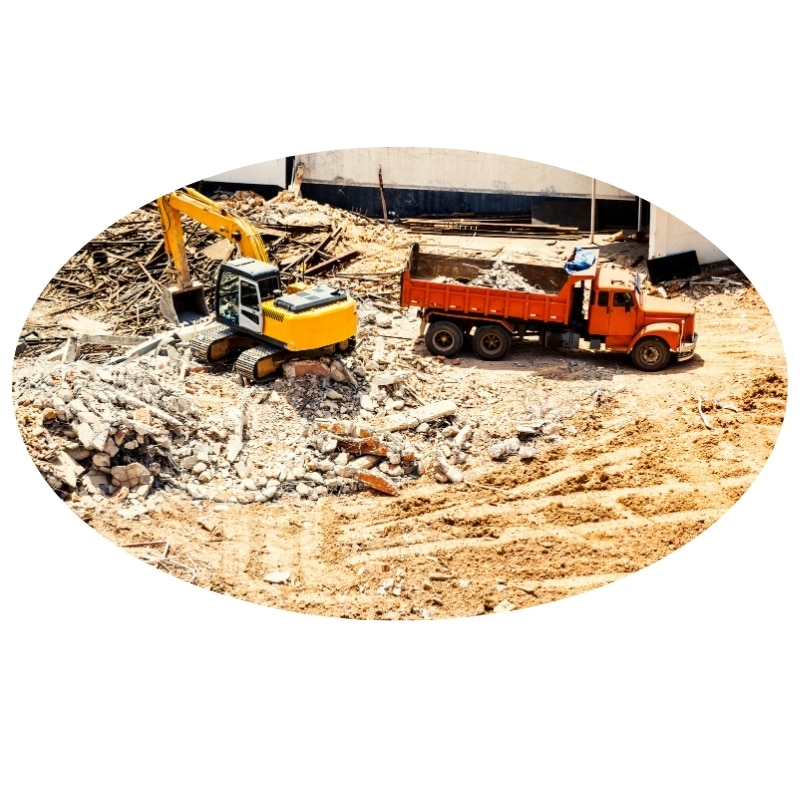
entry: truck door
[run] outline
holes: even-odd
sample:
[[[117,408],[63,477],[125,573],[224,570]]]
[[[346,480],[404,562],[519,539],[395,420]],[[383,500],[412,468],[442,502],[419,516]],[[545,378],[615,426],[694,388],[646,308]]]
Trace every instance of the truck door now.
[[[632,336],[636,329],[636,323],[635,302],[630,291],[626,290],[600,290],[595,293],[591,309],[589,325],[589,333],[594,335],[607,336]]]

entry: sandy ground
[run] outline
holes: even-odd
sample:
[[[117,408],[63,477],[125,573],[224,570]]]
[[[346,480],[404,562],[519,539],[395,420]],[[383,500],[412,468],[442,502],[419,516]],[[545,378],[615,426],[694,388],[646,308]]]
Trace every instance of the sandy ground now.
[[[81,515],[99,533],[118,544],[169,541],[169,559],[157,559],[162,546],[130,548],[126,551],[197,585],[247,601],[310,614],[359,619],[431,619],[496,613],[546,603],[613,582],[662,558],[702,533],[735,504],[757,476],[773,449],[785,412],[787,385],[783,347],[769,311],[746,279],[740,287],[696,297],[700,341],[694,359],[653,375],[636,371],[625,357],[605,353],[544,351],[536,344],[517,345],[508,358],[498,363],[479,362],[466,351],[437,372],[435,396],[456,400],[461,420],[475,426],[474,447],[461,484],[441,484],[425,475],[392,497],[365,490],[352,495],[323,497],[314,502],[286,496],[281,502],[241,505],[198,501],[176,494],[140,518],[124,520],[110,505]],[[535,459],[497,462],[485,455],[489,443],[513,435],[518,421],[558,408],[563,423],[557,436],[538,440]],[[242,388],[228,376],[200,375],[196,401],[214,406],[235,401]],[[396,321],[392,345],[405,360],[431,358],[416,336],[417,323],[406,317]],[[267,440],[266,419],[253,427]],[[198,521],[213,517],[213,527]]]

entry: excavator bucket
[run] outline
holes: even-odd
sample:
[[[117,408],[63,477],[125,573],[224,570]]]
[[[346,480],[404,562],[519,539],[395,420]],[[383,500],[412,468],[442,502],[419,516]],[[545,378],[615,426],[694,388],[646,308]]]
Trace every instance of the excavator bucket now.
[[[193,323],[206,316],[210,313],[206,303],[202,283],[196,282],[187,288],[177,285],[164,288],[159,303],[160,313],[168,320],[176,325]]]

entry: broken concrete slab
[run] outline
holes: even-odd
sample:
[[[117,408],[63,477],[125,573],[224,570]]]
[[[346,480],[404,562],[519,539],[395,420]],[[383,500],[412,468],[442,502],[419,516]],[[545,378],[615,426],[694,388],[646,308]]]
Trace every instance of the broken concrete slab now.
[[[326,379],[331,377],[331,367],[318,360],[298,359],[285,362],[282,368],[284,377],[288,380],[293,380],[308,375],[314,375]]]
[[[264,581],[272,584],[284,584],[289,582],[291,578],[291,573],[288,571],[274,571],[266,574],[264,577]]]
[[[148,468],[139,462],[135,462],[127,465],[111,467],[110,472],[113,486],[125,486],[132,489],[143,486],[149,489],[153,481],[153,476]]]
[[[410,377],[410,372],[406,371],[402,371],[398,372],[391,372],[379,373],[371,377],[371,382],[373,386],[378,387],[393,386],[401,384]]]
[[[77,460],[72,457],[65,451],[62,451],[52,459],[51,464],[54,475],[60,480],[68,486],[73,489],[77,488],[79,478],[83,475],[86,470]]]
[[[417,408],[412,411],[388,415],[382,418],[376,418],[375,424],[385,431],[394,432],[418,427],[422,423],[427,423],[444,417],[451,416],[457,413],[457,406],[454,400],[442,400]]]
[[[398,486],[389,480],[373,473],[362,470],[355,470],[353,476],[355,478],[363,484],[380,492],[391,496],[396,495],[399,491]]]
[[[490,456],[493,460],[501,461],[511,456],[520,452],[521,443],[518,438],[512,437],[491,446],[488,451]]]

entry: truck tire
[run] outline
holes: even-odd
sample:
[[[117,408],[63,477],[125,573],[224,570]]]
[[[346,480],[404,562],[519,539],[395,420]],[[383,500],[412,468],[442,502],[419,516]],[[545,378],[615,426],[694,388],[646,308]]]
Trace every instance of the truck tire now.
[[[511,337],[507,330],[500,325],[489,324],[478,327],[473,336],[471,344],[474,355],[483,360],[501,360],[508,352],[511,345]]]
[[[638,369],[651,372],[661,370],[669,364],[671,357],[670,349],[664,340],[656,337],[646,337],[637,342],[632,351],[631,356],[633,363]]]
[[[425,335],[425,342],[430,354],[451,357],[457,354],[462,348],[464,340],[464,335],[460,327],[454,323],[446,320],[441,320],[430,324]]]

